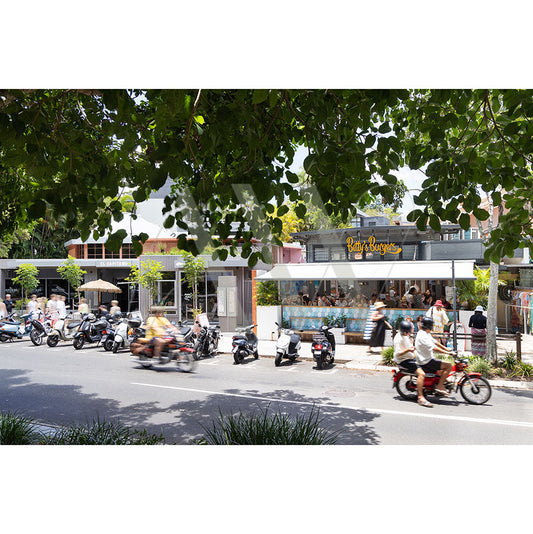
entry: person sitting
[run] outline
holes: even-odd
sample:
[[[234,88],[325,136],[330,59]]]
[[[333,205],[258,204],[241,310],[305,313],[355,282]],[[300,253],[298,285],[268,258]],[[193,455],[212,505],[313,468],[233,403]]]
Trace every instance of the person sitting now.
[[[89,313],[89,307],[87,303],[87,299],[82,297],[80,300],[78,307],[78,312],[81,314],[85,314]]]
[[[171,339],[165,336],[168,330],[178,333],[178,331],[163,314],[163,310],[159,309],[153,315],[148,318],[146,325],[146,332],[145,339],[152,342],[154,345],[153,357],[158,359],[164,346],[170,343]]]
[[[109,311],[110,315],[115,315],[116,312],[121,313],[121,309],[118,304],[118,301],[116,300],[112,300],[111,303],[111,307]]]
[[[423,369],[425,373],[438,373],[440,370],[440,377],[437,385],[435,389],[436,394],[440,396],[448,396],[448,392],[444,388],[444,383],[452,368],[452,363],[439,360],[434,357],[434,352],[438,352],[444,354],[453,354],[455,353],[434,339],[430,332],[434,326],[433,321],[430,317],[426,316],[421,320],[421,329],[417,334],[415,344],[416,359],[419,366]]]
[[[417,365],[415,354],[415,348],[411,336],[411,331],[412,323],[405,321],[401,321],[399,325],[399,329],[393,340],[394,352],[394,360],[397,365],[412,374],[416,374],[417,378],[417,382],[418,404],[425,407],[430,407],[434,406],[424,397],[423,390],[425,377],[425,373],[422,368]]]

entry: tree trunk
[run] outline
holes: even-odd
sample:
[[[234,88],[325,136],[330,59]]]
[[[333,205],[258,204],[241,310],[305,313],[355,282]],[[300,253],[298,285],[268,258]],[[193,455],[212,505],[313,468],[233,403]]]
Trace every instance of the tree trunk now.
[[[496,329],[497,325],[497,306],[498,284],[499,266],[497,263],[490,261],[490,281],[488,297],[487,312],[487,335],[486,340],[487,356],[490,362],[497,363],[497,357]]]

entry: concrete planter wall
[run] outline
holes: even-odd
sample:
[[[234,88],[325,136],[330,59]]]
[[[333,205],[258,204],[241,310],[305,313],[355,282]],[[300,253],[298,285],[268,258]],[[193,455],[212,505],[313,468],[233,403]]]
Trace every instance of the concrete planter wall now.
[[[345,344],[345,337],[342,333],[346,330],[343,328],[332,328],[330,331],[332,332],[335,338],[336,345],[343,344]]]
[[[257,306],[257,324],[258,340],[268,340],[277,339],[277,329],[275,322],[281,325],[282,323],[282,315],[281,306]]]

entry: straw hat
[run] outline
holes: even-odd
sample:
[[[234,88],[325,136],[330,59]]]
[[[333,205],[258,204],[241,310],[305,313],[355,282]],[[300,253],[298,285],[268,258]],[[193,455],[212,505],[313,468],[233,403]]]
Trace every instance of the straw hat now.
[[[379,301],[375,303],[374,306],[377,309],[386,307],[386,306],[383,302]]]

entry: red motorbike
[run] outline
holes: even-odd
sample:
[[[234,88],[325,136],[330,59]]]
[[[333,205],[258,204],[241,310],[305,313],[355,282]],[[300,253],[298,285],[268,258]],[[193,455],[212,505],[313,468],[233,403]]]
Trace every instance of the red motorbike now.
[[[137,339],[137,342],[130,345],[130,350],[137,359],[135,360],[145,368],[149,368],[156,364],[166,364],[172,361],[176,361],[178,369],[184,372],[192,372],[196,367],[196,362],[194,356],[194,350],[189,343],[185,341],[181,335],[169,333],[164,337],[170,342],[164,346],[158,359],[153,357],[154,347],[153,341],[144,342],[143,338]],[[142,346],[140,352],[135,351]]]
[[[459,390],[462,396],[468,403],[478,405],[484,404],[490,399],[492,391],[489,382],[478,373],[472,372],[468,372],[468,360],[460,358],[454,354],[454,364],[450,373],[444,385],[445,389],[450,393]],[[410,373],[400,365],[398,370],[392,371],[393,375],[393,385],[401,397],[408,400],[417,400],[417,378],[415,374]],[[426,373],[424,383],[424,394],[434,395],[439,379],[439,374]]]

